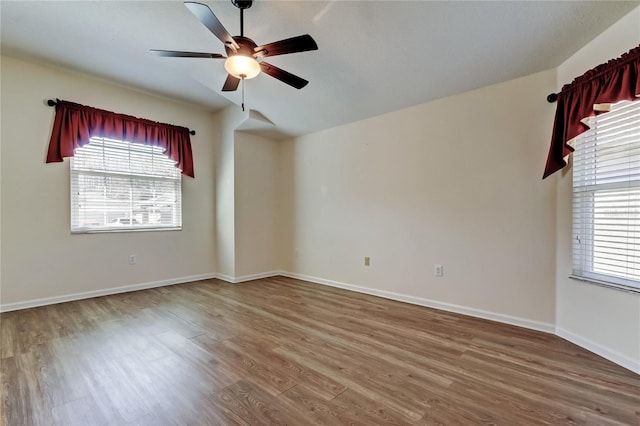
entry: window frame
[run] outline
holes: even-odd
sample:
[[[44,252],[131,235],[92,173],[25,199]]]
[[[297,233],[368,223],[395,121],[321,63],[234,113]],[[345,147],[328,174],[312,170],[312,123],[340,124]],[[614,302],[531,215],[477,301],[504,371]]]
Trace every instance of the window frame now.
[[[76,149],[76,156],[70,158],[69,172],[70,204],[70,234],[111,233],[165,231],[181,231],[183,226],[182,215],[182,175],[175,162],[163,153],[161,155],[174,163],[176,170],[175,177],[153,176],[133,172],[81,169],[73,167],[78,153]],[[137,220],[131,208],[128,215],[119,215],[114,219],[105,220],[104,225],[99,227],[85,227],[79,226],[79,208],[75,207],[76,201],[74,194],[74,184],[80,185],[78,181],[80,176],[89,176],[130,180],[130,194],[133,193],[131,184],[135,181],[172,182],[176,190],[176,200],[173,206],[174,211],[173,216],[178,216],[177,224],[163,226],[158,224],[149,225],[132,223]],[[119,143],[127,143],[131,145],[126,149],[127,153],[132,146],[144,151],[141,147],[147,147],[154,150],[162,149],[160,147],[101,137],[92,137],[90,142],[85,147],[96,139]],[[119,223],[123,219],[130,219],[130,225],[109,225],[113,223]],[[102,214],[107,215],[111,212],[104,209]],[[129,204],[133,204],[134,200],[130,198]]]
[[[586,184],[582,184],[577,192],[575,174],[577,170],[575,157],[574,159],[572,177],[572,271],[569,278],[614,289],[635,293],[640,293],[640,279],[636,280],[594,271],[595,254],[597,244],[595,240],[596,226],[596,194],[614,191],[620,191],[631,192],[639,188],[637,179],[625,181]],[[581,142],[590,138],[595,139],[593,143],[597,144],[598,131],[597,117],[590,120],[591,128],[576,138],[575,150],[574,155],[581,154]],[[580,240],[581,235],[587,241],[591,242],[586,249],[582,249],[582,253],[576,254],[575,244],[582,244]],[[580,164],[583,168],[582,173],[588,168],[595,169],[595,162],[589,162],[585,160],[584,164]],[[598,172],[594,170],[589,176],[592,180],[596,181],[598,177]],[[640,108],[640,100],[632,102],[636,104],[635,108]],[[577,231],[576,222],[579,222],[580,236]],[[640,248],[640,244],[627,244],[631,246]],[[611,112],[615,112],[615,103],[611,107]],[[634,148],[637,141],[633,140]],[[618,232],[614,229],[609,232]],[[577,262],[577,257],[582,262]],[[596,156],[595,150],[592,156]],[[576,197],[580,197],[577,202]]]

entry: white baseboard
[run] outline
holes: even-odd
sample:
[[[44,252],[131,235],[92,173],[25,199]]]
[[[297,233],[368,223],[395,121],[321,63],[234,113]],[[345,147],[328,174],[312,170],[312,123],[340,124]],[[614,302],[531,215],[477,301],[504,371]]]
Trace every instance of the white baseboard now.
[[[280,271],[280,275],[324,285],[335,287],[403,302],[466,315],[495,321],[553,334],[555,331],[555,326],[551,324],[478,309],[411,296],[349,284],[331,280],[300,274],[283,271]]]
[[[218,273],[214,276],[218,279],[231,283],[235,283],[234,278],[234,277],[227,275],[219,273]]]
[[[216,278],[231,283],[239,283],[276,276],[281,275],[281,271],[271,271],[267,272],[237,277],[233,277],[228,275],[222,274],[216,274]]]
[[[560,327],[557,327],[555,334],[560,337],[583,348],[619,365],[635,373],[640,374],[640,361],[636,360],[612,350],[606,347]]]
[[[0,312],[6,312],[60,303],[115,294],[141,290],[202,280],[216,278],[215,272],[206,274],[196,275],[156,281],[138,284],[130,285],[92,291],[76,293],[59,296],[6,304],[0,304]]]

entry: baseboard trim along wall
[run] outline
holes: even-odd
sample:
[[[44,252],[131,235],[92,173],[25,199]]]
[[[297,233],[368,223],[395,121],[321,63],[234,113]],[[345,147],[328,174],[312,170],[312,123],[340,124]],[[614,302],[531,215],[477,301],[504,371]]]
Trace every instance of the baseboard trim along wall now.
[[[207,274],[195,275],[130,285],[92,291],[76,293],[60,296],[37,299],[21,302],[5,304],[0,304],[0,312],[6,312],[66,302],[77,300],[128,292],[166,286],[208,279],[216,278],[216,273],[209,273]]]
[[[236,277],[218,273],[213,273],[189,276],[157,281],[65,295],[6,304],[0,304],[0,312],[5,312],[78,300],[171,285],[215,278],[234,284],[276,276],[282,276],[334,287],[408,303],[442,310],[496,321],[554,334],[555,328],[552,324],[544,323],[487,311],[410,296],[386,291],[379,290],[301,274],[282,271],[272,271]]]
[[[640,375],[640,360],[635,360],[592,341],[557,326],[555,334],[560,337],[566,340],[600,356],[625,368]]]
[[[237,277],[233,277],[228,275],[222,274],[216,274],[216,278],[234,284],[239,283],[277,276],[283,274],[279,271],[271,271],[267,272]]]
[[[463,306],[452,304],[396,293],[359,286],[321,278],[300,274],[283,271],[281,271],[280,275],[287,277],[348,290],[412,304],[485,319],[513,325],[535,330],[553,334],[556,327],[552,324],[506,315]]]

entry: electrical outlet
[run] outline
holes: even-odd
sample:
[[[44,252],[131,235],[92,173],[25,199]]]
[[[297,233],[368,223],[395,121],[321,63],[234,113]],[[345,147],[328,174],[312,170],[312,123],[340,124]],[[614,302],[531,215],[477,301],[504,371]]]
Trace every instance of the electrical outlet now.
[[[366,266],[370,266],[370,257],[364,257],[364,265]]]
[[[129,256],[129,264],[131,265],[135,265],[137,262],[137,256],[132,254],[132,255]]]
[[[441,265],[438,264],[434,265],[434,275],[437,277],[442,277],[443,275],[443,266]]]

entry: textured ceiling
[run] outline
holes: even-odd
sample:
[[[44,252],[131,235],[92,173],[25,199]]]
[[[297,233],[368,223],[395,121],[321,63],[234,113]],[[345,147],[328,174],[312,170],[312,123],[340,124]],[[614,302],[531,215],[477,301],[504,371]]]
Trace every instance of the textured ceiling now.
[[[246,106],[260,112],[276,125],[275,134],[299,135],[335,126],[555,67],[640,3],[620,1],[264,1],[257,0],[245,13],[245,35],[262,44],[306,33],[312,34],[320,50],[270,58],[270,63],[311,81],[307,87],[298,91],[264,74],[246,82]],[[151,48],[224,53],[223,45],[178,1],[2,1],[0,5],[2,54],[74,69],[151,92],[217,109],[240,102],[239,92],[223,94],[220,90],[226,77],[222,60],[156,57],[149,53]],[[239,11],[228,1],[205,1],[231,34],[239,35]]]

